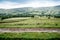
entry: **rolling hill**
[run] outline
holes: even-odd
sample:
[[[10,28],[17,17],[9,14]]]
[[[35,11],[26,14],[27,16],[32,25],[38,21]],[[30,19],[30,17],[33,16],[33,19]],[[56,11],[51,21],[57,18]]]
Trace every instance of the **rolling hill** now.
[[[54,16],[59,16],[60,18],[60,5],[56,6],[50,7],[42,7],[36,8],[28,7],[20,8],[8,9],[0,9],[0,17],[27,17],[25,16],[29,17],[32,16],[33,18],[34,15],[43,16],[49,15]]]

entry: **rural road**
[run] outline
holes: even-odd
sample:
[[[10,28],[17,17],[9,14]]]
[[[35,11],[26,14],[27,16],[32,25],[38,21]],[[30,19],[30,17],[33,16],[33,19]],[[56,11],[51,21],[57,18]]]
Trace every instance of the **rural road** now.
[[[60,28],[0,28],[0,32],[60,32]]]

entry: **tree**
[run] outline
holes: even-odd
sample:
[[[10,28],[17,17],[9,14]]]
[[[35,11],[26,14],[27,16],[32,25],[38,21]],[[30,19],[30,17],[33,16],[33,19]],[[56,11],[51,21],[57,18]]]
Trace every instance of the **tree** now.
[[[49,13],[48,18],[49,20],[51,15]]]
[[[34,18],[34,15],[30,16],[33,18]]]

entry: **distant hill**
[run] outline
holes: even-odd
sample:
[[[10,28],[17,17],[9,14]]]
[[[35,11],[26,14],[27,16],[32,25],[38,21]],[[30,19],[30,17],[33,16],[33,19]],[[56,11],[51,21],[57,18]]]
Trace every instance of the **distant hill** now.
[[[54,7],[60,7],[60,5],[56,6]]]
[[[23,16],[25,16],[23,17],[27,16],[40,15],[51,15],[52,16],[57,15],[60,16],[60,9],[60,5],[56,6],[50,7],[42,7],[36,8],[28,7],[20,8],[8,9],[0,9],[0,17],[3,17],[1,16],[6,17],[7,16],[8,17],[12,17],[13,15],[13,17],[17,16],[15,17],[20,16],[18,17]],[[59,14],[59,15],[58,15],[58,14]]]

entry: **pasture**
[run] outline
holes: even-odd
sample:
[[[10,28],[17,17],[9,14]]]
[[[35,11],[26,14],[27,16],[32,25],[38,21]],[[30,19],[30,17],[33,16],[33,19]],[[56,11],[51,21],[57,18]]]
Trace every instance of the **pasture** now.
[[[38,18],[38,17],[33,18],[29,17],[22,17],[18,18],[10,18],[2,20],[0,20],[0,28],[8,28],[12,27],[23,28],[37,28],[46,27],[51,28],[49,27],[55,28],[60,27],[60,18],[50,18],[50,19],[43,17]]]

